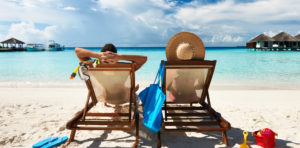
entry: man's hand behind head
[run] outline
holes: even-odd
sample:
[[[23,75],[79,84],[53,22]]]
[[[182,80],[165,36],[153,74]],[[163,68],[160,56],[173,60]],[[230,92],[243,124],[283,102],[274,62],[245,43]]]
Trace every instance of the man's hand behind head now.
[[[100,61],[104,64],[113,64],[117,63],[119,59],[119,55],[116,53],[108,51],[104,52],[102,52],[102,57],[101,55]]]

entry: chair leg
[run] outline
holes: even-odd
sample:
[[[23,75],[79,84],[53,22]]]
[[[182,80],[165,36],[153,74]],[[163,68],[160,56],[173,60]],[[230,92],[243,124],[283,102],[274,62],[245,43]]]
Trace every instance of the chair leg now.
[[[70,135],[69,139],[68,140],[67,145],[69,145],[74,139],[76,131],[75,129],[72,129]]]
[[[133,147],[136,148],[137,148],[139,141],[139,115],[137,112],[136,114],[135,124],[136,128],[136,139]]]
[[[160,134],[160,130],[157,134],[157,148],[160,148],[161,146],[161,141]]]
[[[222,131],[222,135],[224,144],[227,146],[229,146],[228,140],[227,136],[226,131]]]

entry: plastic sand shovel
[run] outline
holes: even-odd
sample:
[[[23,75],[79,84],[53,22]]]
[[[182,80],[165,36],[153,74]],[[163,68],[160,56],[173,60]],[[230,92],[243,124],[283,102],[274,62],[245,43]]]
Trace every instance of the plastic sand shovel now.
[[[41,141],[40,141],[37,143],[33,145],[32,144],[32,148],[39,148],[48,143],[54,141],[58,139],[58,137],[49,137],[45,139]]]
[[[68,139],[68,137],[66,136],[59,138],[58,139],[47,144],[41,147],[42,148],[51,148],[59,145],[67,141]]]
[[[247,139],[248,133],[247,131],[243,131],[244,139],[243,145],[242,143],[240,146],[240,148],[249,148],[249,146],[245,143],[247,143]]]

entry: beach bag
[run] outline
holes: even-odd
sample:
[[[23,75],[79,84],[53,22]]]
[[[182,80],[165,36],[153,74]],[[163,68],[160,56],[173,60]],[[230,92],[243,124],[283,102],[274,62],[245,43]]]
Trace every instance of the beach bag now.
[[[162,81],[164,74],[164,70],[165,62],[163,62],[162,66],[160,66],[155,78],[154,82],[150,86],[146,88],[138,94],[144,108],[143,114],[144,118],[143,123],[147,128],[153,132],[157,132],[160,131],[161,127],[162,117],[162,106],[166,98],[166,97],[162,90]],[[158,80],[157,82],[156,84],[156,80]]]

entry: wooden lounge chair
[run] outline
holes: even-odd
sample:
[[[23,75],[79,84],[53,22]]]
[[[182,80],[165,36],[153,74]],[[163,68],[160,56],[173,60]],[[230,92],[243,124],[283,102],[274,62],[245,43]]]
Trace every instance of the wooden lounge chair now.
[[[223,118],[222,118],[220,113],[216,112],[211,106],[209,94],[208,90],[210,85],[211,80],[215,69],[216,61],[200,61],[192,60],[190,61],[166,61],[165,66],[165,72],[163,84],[162,88],[164,93],[166,94],[166,100],[163,106],[162,113],[163,115],[162,126],[161,130],[158,135],[157,146],[161,147],[160,132],[217,132],[221,132],[224,142],[228,147],[228,143],[226,131],[231,129],[230,123]]]
[[[135,63],[119,63],[115,64],[100,64],[93,68],[92,64],[88,64],[89,69],[88,69],[87,73],[91,79],[85,81],[88,91],[87,99],[84,108],[80,111],[69,121],[67,123],[66,127],[71,130],[70,137],[68,143],[70,143],[74,138],[76,130],[118,130],[129,131],[134,129],[136,130],[135,137],[135,142],[133,147],[137,147],[138,143],[139,133],[139,116],[137,108],[137,100],[135,92]],[[128,105],[128,110],[124,112],[117,111],[108,113],[98,112],[90,112],[93,107],[95,107],[99,100],[110,104],[123,106]]]

